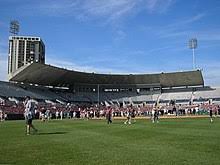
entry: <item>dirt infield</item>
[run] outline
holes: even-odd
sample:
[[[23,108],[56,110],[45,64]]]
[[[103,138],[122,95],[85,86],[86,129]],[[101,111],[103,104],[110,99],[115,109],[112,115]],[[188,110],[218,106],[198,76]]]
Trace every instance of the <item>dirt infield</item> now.
[[[172,118],[170,119],[174,118],[172,119],[185,118],[209,118],[209,115],[193,115],[181,116],[169,115],[165,115],[163,116],[159,116],[160,119]],[[149,119],[152,117],[148,116],[144,116],[146,117],[135,117],[135,119]],[[113,119],[126,119],[126,117],[113,117]]]

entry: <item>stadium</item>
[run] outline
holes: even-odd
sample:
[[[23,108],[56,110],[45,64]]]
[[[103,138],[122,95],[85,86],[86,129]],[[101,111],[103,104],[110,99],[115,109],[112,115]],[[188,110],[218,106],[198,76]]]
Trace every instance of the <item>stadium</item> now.
[[[41,159],[36,159],[36,164],[111,164],[107,161],[111,156],[111,163],[116,164],[192,164],[199,164],[204,162],[204,157],[207,157],[207,151],[211,154],[218,154],[218,149],[216,145],[219,135],[217,130],[219,127],[219,122],[215,121],[215,125],[210,127],[206,124],[210,124],[207,118],[210,108],[212,108],[216,116],[219,115],[220,88],[205,87],[201,70],[170,73],[149,74],[135,75],[119,75],[101,74],[78,72],[38,63],[31,63],[20,68],[10,77],[9,82],[0,82],[1,113],[7,114],[4,120],[20,119],[24,119],[24,107],[23,102],[26,96],[30,96],[37,106],[35,116],[39,121],[34,121],[35,125],[39,130],[38,134],[33,134],[32,139],[26,139],[21,130],[23,122],[15,121],[9,123],[1,122],[1,140],[1,154],[0,163],[16,163],[25,164],[26,160],[25,156],[26,152],[22,152],[20,146],[8,155],[4,151],[14,149],[14,144],[7,144],[7,140],[13,141],[17,144],[19,139],[21,147],[30,142],[33,149],[26,151],[31,153],[28,160],[38,157]],[[152,116],[156,103],[160,113],[160,123],[157,123],[157,129],[151,122]],[[136,120],[131,120],[130,127],[123,127],[126,117],[130,110],[135,110],[136,114]],[[106,125],[105,117],[108,113],[110,108],[112,110],[113,122],[110,127],[106,129]],[[216,159],[208,159],[206,163],[218,164],[217,156]],[[196,149],[199,153],[199,157],[195,158],[193,155]],[[207,137],[212,139],[213,143],[209,144]],[[214,152],[209,151],[210,144]],[[15,158],[19,151],[19,159]],[[161,155],[158,160],[158,153]],[[191,139],[189,136],[195,136]],[[121,157],[117,154],[120,152]],[[199,126],[201,130],[197,130]]]
[[[212,103],[217,105],[220,101],[220,89],[204,86],[204,82],[201,70],[170,73],[150,74],[135,75],[131,74],[127,75],[114,75],[89,73],[73,71],[52,66],[45,64],[35,63],[31,63],[20,68],[13,74],[9,80],[11,82],[1,82],[0,91],[1,102],[11,102],[8,104],[18,103],[23,100],[25,96],[29,96],[36,101],[39,105],[46,104],[51,104],[63,107],[70,105],[90,104],[90,106],[116,106],[124,108],[128,106],[141,107],[148,106],[152,106],[156,104],[164,105],[168,105],[173,102],[178,105],[187,105],[191,104],[198,105],[207,103],[211,101]],[[10,116],[13,112],[9,112],[8,115]],[[22,111],[20,113],[22,116]]]
[[[89,73],[69,70],[46,64],[32,62],[21,67],[9,76],[9,82],[0,81],[1,121],[1,140],[1,154],[0,163],[7,164],[16,163],[25,164],[26,159],[24,154],[32,152],[28,159],[29,161],[35,157],[41,158],[36,160],[36,164],[72,164],[111,164],[107,161],[111,156],[113,164],[200,164],[204,162],[204,157],[210,157],[210,154],[218,154],[218,133],[219,123],[217,120],[210,128],[209,114],[211,108],[216,118],[220,112],[220,88],[212,88],[204,85],[204,80],[201,70],[196,70],[180,72],[151,74],[133,74],[125,75]],[[24,106],[23,102],[26,96],[30,96],[35,104],[35,118],[40,120],[34,121],[35,125],[40,131],[37,133],[31,133],[33,138],[25,139],[26,135],[22,133],[23,122],[16,120],[24,118]],[[33,143],[29,146],[36,149],[30,149],[25,152],[21,152],[22,148],[18,146],[14,151],[7,155],[5,151],[14,149],[14,144],[7,144],[8,140],[18,143],[18,138],[20,142],[20,146],[24,146],[28,143]],[[214,159],[207,159],[207,163],[218,164],[218,158]],[[124,122],[131,111],[135,114],[136,118],[128,119]],[[106,119],[111,111],[111,122],[106,123]],[[192,154],[197,151],[200,155],[196,158]],[[158,111],[159,120],[153,116]],[[211,145],[213,152],[208,149]],[[15,120],[8,123],[7,120]],[[212,139],[212,143],[210,143],[209,137]],[[158,152],[161,156],[158,160]],[[19,152],[19,159],[16,157]],[[111,127],[106,128],[109,124]],[[130,127],[126,126],[128,123]]]
[[[155,108],[162,114],[166,116],[179,115],[179,111],[182,115],[195,114],[201,114],[202,111],[206,115],[211,108],[217,114],[219,113],[220,93],[220,88],[213,88],[209,86],[205,86],[205,82],[203,76],[202,71],[198,69],[194,69],[189,71],[181,71],[166,73],[165,72],[150,74],[102,74],[83,72],[56,67],[49,64],[45,64],[45,45],[43,41],[40,37],[28,36],[20,36],[16,35],[20,24],[16,21],[11,21],[11,31],[14,35],[9,37],[8,68],[8,78],[9,82],[0,82],[0,92],[1,110],[7,120],[14,119],[23,119],[23,102],[26,96],[31,97],[36,106],[36,110],[39,118],[43,115],[45,115],[45,111],[49,111],[52,118],[56,117],[55,112],[60,113],[66,112],[59,117],[71,118],[74,117],[73,112],[77,112],[77,118],[82,118],[83,114],[91,113],[93,117],[98,117],[101,110],[104,117],[110,106],[114,112],[113,114],[118,117],[124,117],[130,107],[142,117],[151,115]],[[197,39],[191,39],[189,43],[190,48],[194,50],[197,46]]]
[[[8,21],[12,16],[23,20],[25,29],[22,33],[41,34],[45,40],[38,36],[19,35],[19,22],[15,20],[10,22],[10,37],[4,30],[4,35],[1,31],[5,26],[0,19],[0,34],[7,37],[4,42],[0,37],[0,165],[48,164],[59,165],[85,164],[98,165],[149,165],[218,165],[220,161],[220,147],[219,143],[220,135],[220,87],[216,87],[210,83],[215,75],[219,76],[219,63],[213,64],[218,59],[219,31],[211,28],[220,24],[212,18],[214,13],[209,14],[200,9],[197,15],[191,13],[190,9],[195,12],[202,3],[204,9],[214,12],[219,2],[214,6],[210,6],[212,2],[191,2],[193,7],[189,7],[185,2],[168,0],[142,0],[138,1],[126,0],[111,0],[103,2],[95,0],[75,1],[68,0],[60,1],[55,1],[30,2],[0,2],[1,15]],[[65,60],[74,60],[83,66],[90,66],[88,71],[84,71],[68,65]],[[182,45],[190,35],[189,46],[192,51],[192,57],[187,54],[189,50]],[[198,59],[195,59],[195,50],[197,46],[197,34],[202,46],[198,52]],[[65,63],[61,67],[51,60],[45,61],[50,57]],[[4,68],[8,68],[3,73],[2,51],[7,57]],[[117,74],[106,69],[109,65],[114,70],[126,70]],[[92,71],[92,67],[98,67],[102,65],[103,71]],[[7,75],[7,80],[2,78],[2,74]],[[203,22],[196,22],[204,19],[208,19]],[[173,13],[169,12],[172,5]],[[218,85],[220,78],[214,84]],[[213,74],[212,69],[218,72]],[[46,47],[48,51],[46,56]]]

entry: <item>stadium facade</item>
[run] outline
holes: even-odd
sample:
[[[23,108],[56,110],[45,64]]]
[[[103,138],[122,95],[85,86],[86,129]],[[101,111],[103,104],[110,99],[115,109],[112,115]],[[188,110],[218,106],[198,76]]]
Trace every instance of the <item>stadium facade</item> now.
[[[146,103],[155,103],[161,98],[164,102],[168,102],[171,100],[163,97],[168,93],[179,91],[186,92],[181,96],[177,98],[188,103],[193,92],[200,90],[204,90],[204,82],[201,70],[169,73],[149,74],[138,74],[120,75],[88,73],[68,70],[49,65],[36,63],[31,63],[19,69],[18,69],[14,75],[9,81],[17,83],[13,86],[18,86],[23,89],[21,91],[28,91],[31,96],[38,99],[44,99],[56,101],[57,100],[67,102],[80,102],[99,103],[103,102],[124,103],[128,104],[132,102],[137,104]],[[24,93],[26,92],[19,92]]]
[[[168,73],[148,74],[129,74],[125,75],[113,74],[104,74],[88,73],[69,70],[45,64],[45,50],[43,41],[38,37],[13,36],[9,38],[9,83],[4,82],[0,82],[0,97],[7,98],[22,98],[27,95],[28,95],[37,100],[51,100],[55,102],[78,102],[101,103],[105,102],[116,103],[135,103],[139,104],[146,103],[153,103],[161,101],[166,103],[172,100],[179,100],[180,103],[187,102],[193,99],[199,101],[207,101],[207,99],[220,99],[220,91],[204,86],[204,79],[200,70]],[[203,94],[208,91],[210,92],[210,98],[203,96]],[[204,92],[198,93],[203,90]]]

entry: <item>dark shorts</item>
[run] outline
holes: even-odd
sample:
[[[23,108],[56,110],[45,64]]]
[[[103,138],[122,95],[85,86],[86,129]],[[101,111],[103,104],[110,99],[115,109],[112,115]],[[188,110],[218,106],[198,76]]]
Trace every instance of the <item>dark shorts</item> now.
[[[32,119],[26,119],[26,123],[27,125],[31,125],[32,123]]]

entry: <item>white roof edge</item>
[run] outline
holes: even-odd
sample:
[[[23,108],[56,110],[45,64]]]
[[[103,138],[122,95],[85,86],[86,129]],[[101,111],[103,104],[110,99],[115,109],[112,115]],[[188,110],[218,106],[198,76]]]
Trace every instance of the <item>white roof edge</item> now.
[[[15,36],[9,36],[9,39],[12,39],[12,37],[17,37],[30,38],[37,38],[41,39],[41,37],[37,36],[25,36],[21,35],[17,35]]]

